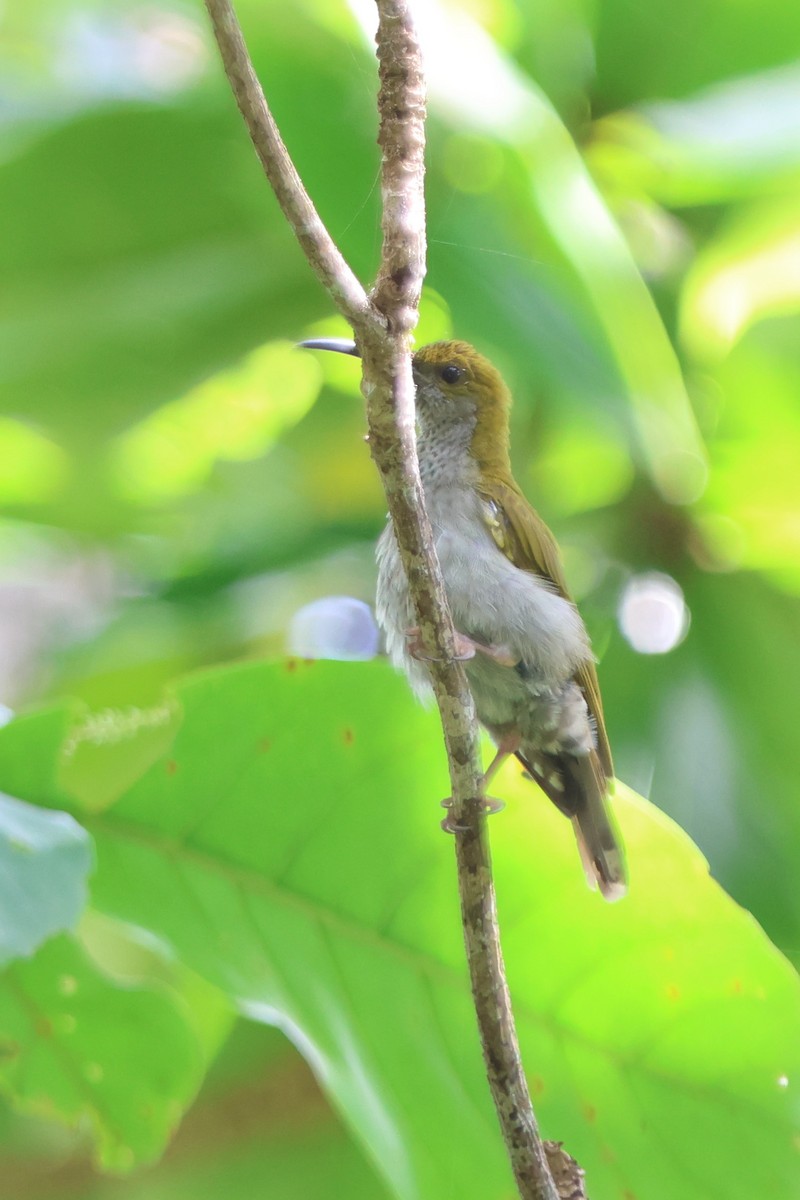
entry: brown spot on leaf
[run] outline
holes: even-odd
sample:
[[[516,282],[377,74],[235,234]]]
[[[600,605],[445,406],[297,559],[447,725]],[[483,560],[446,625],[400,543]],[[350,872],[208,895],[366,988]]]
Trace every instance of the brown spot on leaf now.
[[[343,740],[345,745],[348,746],[352,745],[354,741],[354,735],[353,730],[349,728],[345,728],[343,732]]]
[[[672,1001],[677,1001],[681,995],[680,989],[674,984],[669,984],[666,989],[667,998]]]
[[[296,659],[292,658],[288,658],[285,662],[285,668],[287,672],[292,673],[297,670],[297,663]]]
[[[42,1017],[37,1019],[36,1024],[36,1031],[37,1035],[43,1038],[50,1038],[53,1033],[53,1025],[49,1019]]]
[[[536,1075],[531,1077],[529,1086],[531,1097],[538,1097],[542,1095],[545,1086],[543,1079],[539,1076]]]
[[[597,1114],[596,1108],[592,1105],[587,1103],[583,1107],[583,1112],[584,1116],[588,1122],[592,1123],[596,1120]]]
[[[629,1189],[624,1189],[622,1195],[624,1200],[637,1200],[636,1194]]]
[[[743,985],[741,979],[736,978],[731,981],[731,992],[736,995],[740,995],[743,990]]]
[[[20,1052],[20,1045],[16,1042],[7,1040],[0,1043],[0,1062],[9,1061],[17,1057]]]
[[[266,737],[261,738],[258,744],[258,750],[263,753],[267,752],[271,749],[272,745],[272,738]]]
[[[171,759],[166,762],[166,770],[169,775],[174,775],[178,769],[178,765],[176,761]]]

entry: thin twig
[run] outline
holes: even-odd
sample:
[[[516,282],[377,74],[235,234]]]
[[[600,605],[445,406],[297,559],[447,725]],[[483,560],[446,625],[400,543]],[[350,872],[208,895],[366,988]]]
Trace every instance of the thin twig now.
[[[489,1083],[520,1195],[525,1200],[557,1200],[558,1196],[534,1114],[521,1059],[500,944],[490,855],[485,816],[475,814],[476,803],[469,801],[460,809],[454,802],[451,812],[453,822],[466,827],[455,835],[463,927],[473,993]]]
[[[379,111],[382,158],[383,244],[380,270],[369,300],[320,220],[286,151],[255,75],[230,0],[205,0],[228,78],[265,171],[283,211],[314,270],[352,326],[361,353],[371,452],[381,475],[422,638],[437,659],[429,664],[445,739],[451,783],[453,824],[462,827],[455,840],[463,926],[473,994],[490,1085],[521,1200],[559,1200],[533,1113],[522,1066],[500,948],[485,815],[479,741],[473,701],[462,664],[455,660],[453,627],[424,501],[416,453],[410,345],[425,268],[424,157],[425,92],[421,58],[408,0],[376,0],[379,17],[377,41],[380,70]]]
[[[232,5],[228,0],[206,0],[206,5],[227,77],[261,164],[286,219],[296,236],[308,262],[344,317],[353,324],[374,317],[374,311],[361,284],[341,254],[320,218],[300,178],[284,144],[252,65],[240,26]]]

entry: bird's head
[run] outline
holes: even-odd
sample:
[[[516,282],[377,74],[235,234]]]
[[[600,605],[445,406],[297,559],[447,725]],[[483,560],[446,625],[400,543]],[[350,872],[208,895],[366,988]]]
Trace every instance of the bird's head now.
[[[470,452],[484,472],[504,475],[508,470],[509,416],[511,397],[501,375],[491,362],[465,341],[438,341],[421,347],[413,354],[412,363],[418,419],[422,433],[434,436],[460,426],[471,428]],[[327,349],[357,355],[355,343],[341,339],[318,339],[300,344],[309,348]]]
[[[417,397],[417,412],[423,432],[428,427],[445,431],[449,426],[467,424],[473,429],[470,447],[473,456],[484,468],[491,468],[499,457],[505,464],[508,454],[510,394],[498,370],[469,344],[461,341],[442,341],[423,346],[414,353],[412,361]]]

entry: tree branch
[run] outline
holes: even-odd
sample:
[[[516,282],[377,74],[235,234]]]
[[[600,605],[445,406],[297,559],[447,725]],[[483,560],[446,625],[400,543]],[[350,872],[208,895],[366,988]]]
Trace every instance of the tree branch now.
[[[206,5],[227,77],[261,164],[286,219],[298,240],[308,262],[344,317],[352,324],[374,318],[374,311],[361,284],[341,254],[318,215],[286,149],[253,68],[236,14],[229,0],[206,0]]]
[[[390,326],[395,333],[410,330],[416,325],[418,304],[425,271],[426,239],[424,190],[426,93],[422,63],[408,3],[377,0],[379,23],[377,38],[377,55],[379,63],[379,145],[382,152],[381,173],[383,242],[380,268],[372,297],[377,308],[390,315]]]
[[[254,72],[230,0],[205,0],[228,78],[270,184],[313,269],[353,328],[361,356],[371,451],[380,473],[423,640],[435,656],[430,672],[442,723],[449,767],[461,911],[473,995],[490,1086],[521,1200],[560,1200],[534,1116],[522,1066],[501,954],[486,823],[479,741],[473,701],[462,664],[455,660],[453,627],[424,501],[416,453],[414,392],[409,345],[425,270],[424,154],[425,91],[421,58],[408,0],[376,0],[379,17],[377,48],[380,70],[379,99],[383,246],[379,274],[369,299],[329,236],[300,180],[278,132]]]

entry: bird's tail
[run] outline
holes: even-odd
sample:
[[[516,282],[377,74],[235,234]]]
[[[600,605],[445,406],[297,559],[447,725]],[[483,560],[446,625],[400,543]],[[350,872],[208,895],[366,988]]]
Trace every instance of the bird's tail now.
[[[586,755],[548,754],[524,745],[515,754],[530,776],[563,814],[571,819],[585,871],[590,887],[599,889],[606,900],[613,901],[625,895],[627,888],[627,876],[624,855],[619,837],[615,830],[609,808],[608,797],[612,782],[606,775],[597,752],[593,750]]]
[[[596,754],[592,751],[589,755],[575,756],[562,755],[560,761],[567,793],[571,793],[574,801],[571,814],[573,826],[587,879],[591,887],[597,887],[607,901],[614,901],[624,896],[627,889],[625,860],[619,838],[613,827],[607,799],[610,785]]]

